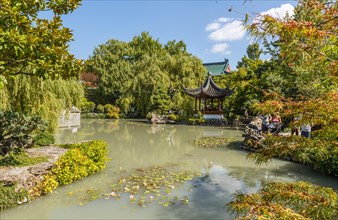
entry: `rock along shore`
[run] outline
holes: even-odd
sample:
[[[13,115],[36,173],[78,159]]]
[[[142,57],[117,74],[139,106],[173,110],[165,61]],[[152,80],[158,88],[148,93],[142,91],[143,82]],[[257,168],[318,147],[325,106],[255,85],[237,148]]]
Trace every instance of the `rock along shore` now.
[[[21,167],[0,167],[0,181],[6,185],[11,185],[16,184],[16,190],[24,189],[30,192],[35,187],[37,183],[41,181],[44,175],[48,173],[57,159],[63,155],[67,150],[63,148],[54,146],[46,146],[48,147],[35,148],[27,149],[25,150],[30,157],[47,157],[49,161],[33,165]]]

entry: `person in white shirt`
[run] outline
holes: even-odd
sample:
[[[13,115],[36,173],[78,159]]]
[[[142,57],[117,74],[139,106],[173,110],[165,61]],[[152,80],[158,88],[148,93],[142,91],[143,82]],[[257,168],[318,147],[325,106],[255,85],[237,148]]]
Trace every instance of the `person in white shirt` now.
[[[301,127],[301,136],[306,138],[310,138],[311,130],[311,125],[309,124],[303,124]]]

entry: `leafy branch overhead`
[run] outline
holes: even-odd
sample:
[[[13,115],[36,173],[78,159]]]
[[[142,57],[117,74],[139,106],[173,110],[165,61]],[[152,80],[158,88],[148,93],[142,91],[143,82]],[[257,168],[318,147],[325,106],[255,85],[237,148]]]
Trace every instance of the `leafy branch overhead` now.
[[[261,40],[265,48],[264,53],[271,54],[271,59],[260,63],[254,59],[244,57],[240,63],[237,77],[243,76],[241,80],[245,88],[247,97],[252,100],[247,106],[254,112],[265,113],[279,111],[285,119],[302,113],[303,117],[311,116],[313,123],[320,123],[335,120],[336,114],[335,104],[329,100],[335,99],[338,82],[338,54],[337,45],[338,23],[338,2],[330,0],[299,0],[292,14],[277,18],[270,15],[261,15],[257,16],[252,20],[246,19],[247,29],[251,37]],[[252,96],[250,90],[253,90],[260,95]],[[325,114],[325,107],[329,110]],[[332,107],[328,103],[333,103]]]
[[[72,39],[73,36],[70,29],[63,26],[61,16],[73,12],[79,5],[81,0],[27,0],[23,1],[1,0],[0,5],[0,76],[2,80],[7,77],[21,74],[30,75],[34,75],[45,79],[50,78],[54,79],[59,78],[68,78],[77,75],[81,69],[82,61],[76,59],[68,50],[68,44]],[[49,13],[50,19],[42,18],[39,16],[41,12]]]

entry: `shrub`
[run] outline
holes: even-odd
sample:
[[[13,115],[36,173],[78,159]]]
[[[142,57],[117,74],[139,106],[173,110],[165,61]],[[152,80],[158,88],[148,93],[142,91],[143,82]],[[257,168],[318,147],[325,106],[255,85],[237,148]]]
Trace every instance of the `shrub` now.
[[[312,136],[315,138],[326,140],[338,141],[338,123],[335,123],[327,125],[321,129],[317,130],[312,133]]]
[[[268,162],[272,157],[278,157],[283,159],[287,159],[305,164],[310,166],[324,174],[329,174],[333,175],[338,176],[338,155],[337,142],[334,140],[323,140],[317,139],[305,138],[298,136],[285,137],[269,136],[264,141],[262,145],[256,145],[260,147],[258,147],[255,152],[248,155],[249,158],[255,160],[255,162],[259,164]]]
[[[22,201],[29,198],[28,193],[27,191],[23,189],[17,190],[14,188],[17,186],[13,185],[7,186],[0,182],[0,211],[7,208],[13,207],[18,205],[18,202]]]
[[[189,118],[188,121],[188,123],[194,125],[198,125],[202,124],[206,122],[206,120],[202,118],[203,119],[197,118]]]
[[[35,145],[40,146],[47,146],[51,144],[54,144],[55,143],[55,139],[53,134],[47,133],[40,133],[33,138],[34,142]]]
[[[174,114],[170,114],[168,117],[169,121],[170,120],[176,121],[177,120],[177,116]]]
[[[104,106],[100,104],[99,104],[96,109],[97,109],[97,112],[100,113],[104,113]]]
[[[29,157],[26,152],[25,152],[21,149],[16,152],[14,152],[12,151],[7,154],[3,156],[0,155],[0,166],[24,166],[33,165],[39,163],[48,161],[48,158],[46,157]]]
[[[117,119],[121,116],[119,116],[120,110],[119,108],[110,104],[106,104],[104,107],[105,112],[108,118],[112,118]]]
[[[42,194],[47,194],[52,192],[59,184],[56,179],[56,176],[54,175],[48,174],[44,176],[44,181],[43,181],[41,186],[40,186],[42,189]]]
[[[180,122],[189,121],[189,117],[187,117],[187,116],[182,114],[178,114],[177,117],[176,121]]]
[[[107,153],[108,155],[107,144],[107,143],[101,140],[94,140],[92,141],[84,142],[80,143],[70,144],[60,145],[63,147],[69,149],[79,149],[81,152],[83,154],[93,161],[94,161],[97,166],[98,166],[99,170],[105,169],[105,165],[108,160]]]
[[[152,114],[155,114],[152,112],[148,112],[146,116],[146,119],[151,120],[152,116]]]
[[[86,101],[88,100],[86,98],[82,98],[84,99],[81,99],[81,113],[89,113],[93,112],[93,111],[95,107],[95,103],[90,101]]]
[[[104,169],[108,160],[107,153],[108,155],[107,143],[98,139],[93,141],[73,144],[66,144],[61,146],[69,149],[62,157],[57,160],[52,169],[50,173],[45,176],[41,188],[42,193],[48,193],[50,192],[59,185],[69,184],[77,180],[85,177],[101,170]]]
[[[81,119],[102,119],[106,118],[106,115],[102,113],[83,113],[85,114],[81,114]]]
[[[55,180],[61,185],[69,184],[77,180],[87,176],[95,172],[98,168],[93,161],[83,154],[81,152],[79,149],[75,148],[70,150],[66,152],[64,156],[57,161],[52,169],[52,174],[56,176]]]
[[[33,143],[33,140],[31,136],[34,132],[39,131],[44,131],[47,127],[47,123],[39,117],[35,116],[26,116],[22,114],[16,112],[12,112],[6,111],[4,112],[0,110],[0,155],[4,155],[11,151],[17,151],[23,148],[31,147]]]

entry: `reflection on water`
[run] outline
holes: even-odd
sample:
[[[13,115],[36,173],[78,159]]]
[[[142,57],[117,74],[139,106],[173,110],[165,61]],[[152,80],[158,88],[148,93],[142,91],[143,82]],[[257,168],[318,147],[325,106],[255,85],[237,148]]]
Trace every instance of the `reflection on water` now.
[[[111,160],[104,171],[67,186],[60,187],[51,194],[24,205],[0,213],[2,219],[186,219],[233,219],[232,215],[226,212],[224,205],[232,199],[235,192],[239,190],[243,192],[255,192],[260,186],[263,181],[271,180],[284,181],[309,181],[318,185],[327,186],[337,189],[337,178],[323,176],[302,165],[276,160],[268,165],[258,167],[251,161],[246,160],[247,152],[241,151],[235,146],[239,143],[234,143],[226,148],[214,149],[207,149],[195,148],[192,144],[192,140],[205,136],[219,136],[235,138],[241,138],[242,131],[235,130],[206,127],[175,125],[151,125],[129,120],[82,120],[80,128],[75,131],[71,129],[60,130],[56,135],[57,143],[66,143],[94,139],[103,139],[109,143],[109,156]],[[204,176],[186,184],[196,186],[192,192],[184,190],[175,192],[181,196],[187,195],[189,199],[189,205],[176,204],[170,207],[163,207],[155,203],[146,208],[130,205],[126,196],[119,200],[99,198],[80,206],[79,203],[83,202],[90,192],[94,192],[100,196],[111,191],[111,185],[119,179],[121,172],[131,172],[136,168],[145,168],[155,165],[164,166],[169,163],[174,163],[183,169],[193,171],[201,171]]]

